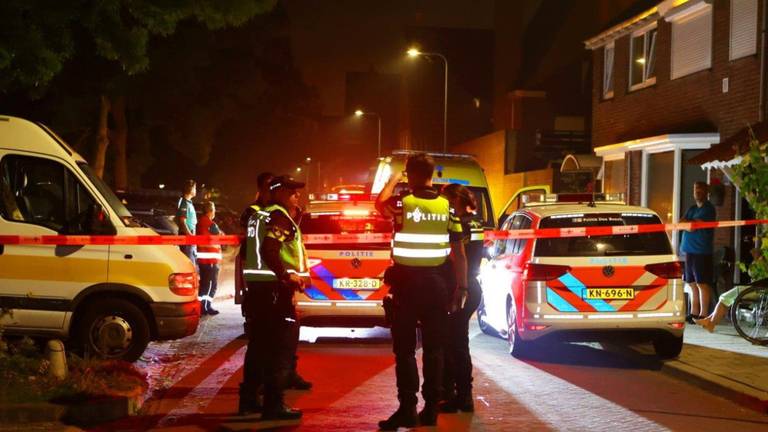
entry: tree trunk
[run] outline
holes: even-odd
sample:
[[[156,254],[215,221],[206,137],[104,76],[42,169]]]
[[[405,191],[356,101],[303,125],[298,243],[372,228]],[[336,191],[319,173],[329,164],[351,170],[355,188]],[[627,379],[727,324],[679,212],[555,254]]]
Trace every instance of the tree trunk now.
[[[110,111],[110,100],[106,95],[102,94],[100,98],[100,106],[97,133],[97,146],[93,163],[94,171],[98,177],[103,178],[106,159],[106,153],[109,142],[109,138],[108,119]]]
[[[112,102],[112,116],[114,121],[113,140],[115,148],[115,160],[114,185],[116,190],[121,191],[127,190],[128,186],[127,161],[127,154],[126,150],[127,144],[128,128],[126,115],[125,100],[124,96],[119,96]]]

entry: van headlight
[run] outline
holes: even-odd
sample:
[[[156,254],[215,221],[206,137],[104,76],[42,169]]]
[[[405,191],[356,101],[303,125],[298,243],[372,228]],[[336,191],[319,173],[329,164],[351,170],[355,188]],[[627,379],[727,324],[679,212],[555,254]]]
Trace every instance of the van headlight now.
[[[180,296],[184,296],[197,295],[198,289],[198,278],[196,272],[190,273],[174,273],[169,276],[169,289],[174,293]]]

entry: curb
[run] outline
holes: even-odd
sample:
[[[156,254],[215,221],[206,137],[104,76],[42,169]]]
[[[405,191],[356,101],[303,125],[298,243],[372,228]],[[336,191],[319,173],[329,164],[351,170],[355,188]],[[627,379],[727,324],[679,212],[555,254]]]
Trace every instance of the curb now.
[[[16,424],[46,422],[60,422],[80,426],[87,426],[117,420],[124,417],[137,415],[143,403],[143,396],[129,396],[107,397],[68,404],[57,404],[48,402],[17,404],[10,404],[0,407],[0,423],[5,425]]]
[[[760,412],[764,414],[768,414],[768,392],[761,391],[733,380],[728,379],[699,368],[687,364],[678,360],[669,360],[663,362],[662,366],[660,371],[675,378],[681,379],[708,392],[732,401],[738,404]]]
[[[718,375],[676,359],[671,360],[662,360],[659,371],[671,377],[682,380],[703,390],[736,403],[740,405],[768,415],[768,392],[749,386],[741,382]],[[642,346],[633,345],[626,348],[633,352],[645,355],[655,355],[654,349]]]

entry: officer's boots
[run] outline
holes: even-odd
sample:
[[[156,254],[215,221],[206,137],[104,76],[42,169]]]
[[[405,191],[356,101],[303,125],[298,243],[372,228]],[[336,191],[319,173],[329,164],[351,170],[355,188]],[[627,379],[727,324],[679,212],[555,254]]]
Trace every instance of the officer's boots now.
[[[273,395],[269,396],[265,395],[263,413],[261,419],[264,420],[299,420],[302,416],[302,411],[300,410],[291,408],[285,405],[282,395]]]
[[[457,411],[468,412],[474,412],[474,404],[471,392],[466,394],[453,395],[440,402],[439,407],[439,411],[443,413],[456,413]]]
[[[262,412],[263,408],[261,401],[261,397],[258,392],[254,390],[251,386],[245,386],[240,384],[239,394],[238,415],[242,416],[246,416]]]
[[[419,421],[421,426],[435,426],[437,423],[437,419],[439,412],[439,408],[437,402],[426,402],[424,408],[418,413]]]
[[[378,425],[380,430],[389,431],[396,430],[400,427],[416,427],[419,423],[419,417],[418,417],[415,403],[411,404],[405,404],[401,402],[399,408],[386,420],[379,421]]]

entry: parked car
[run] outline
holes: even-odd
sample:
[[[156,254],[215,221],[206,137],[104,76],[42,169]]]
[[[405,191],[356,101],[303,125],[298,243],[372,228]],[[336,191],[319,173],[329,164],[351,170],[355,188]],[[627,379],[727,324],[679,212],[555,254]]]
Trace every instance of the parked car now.
[[[481,330],[486,333],[500,335],[508,339],[510,353],[515,356],[527,355],[533,344],[556,341],[594,341],[609,340],[614,343],[642,340],[652,341],[658,355],[664,358],[676,357],[682,349],[685,312],[681,264],[672,249],[668,236],[663,232],[575,237],[496,240],[489,249],[489,258],[481,268],[480,279],[483,297],[477,315]],[[659,216],[650,209],[609,202],[590,202],[594,197],[589,194],[572,202],[564,202],[565,196],[542,196],[542,202],[530,202],[507,218],[502,225],[501,230],[519,230],[545,228],[587,228],[591,227],[660,224]]]

